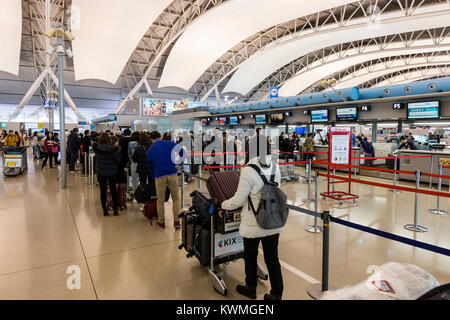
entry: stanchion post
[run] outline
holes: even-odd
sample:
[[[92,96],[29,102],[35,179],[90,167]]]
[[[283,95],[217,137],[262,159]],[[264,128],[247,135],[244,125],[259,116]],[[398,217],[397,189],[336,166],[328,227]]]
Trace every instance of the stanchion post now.
[[[434,162],[434,155],[432,155],[431,158],[430,170],[430,174],[433,174]],[[430,188],[432,188],[433,178],[434,177],[430,176],[429,187]]]
[[[89,152],[85,152],[84,157],[84,175],[87,176],[88,176],[88,162]]]
[[[202,165],[199,165],[198,170],[198,189],[201,189],[202,187],[202,179],[201,181],[202,175]]]
[[[94,187],[94,157],[91,155],[89,155],[90,163],[90,186],[93,187]]]
[[[427,228],[422,226],[418,225],[418,215],[419,197],[418,193],[416,190],[415,197],[414,218],[414,224],[408,224],[404,226],[404,228],[410,231],[419,232],[427,232],[428,230]],[[416,189],[420,189],[420,179],[421,173],[419,169],[417,172],[416,170]]]
[[[318,201],[319,195],[319,173],[317,170],[315,173],[315,193],[314,206],[314,210],[317,214],[318,213],[319,207]],[[317,217],[314,217],[314,225],[305,227],[305,230],[308,232],[317,234],[321,234],[323,231],[322,227],[318,226],[317,223]]]
[[[184,167],[182,166],[180,170],[181,170],[181,207],[183,210],[185,206],[184,193],[184,188],[185,176]]]
[[[320,298],[320,295],[324,292],[330,289],[334,289],[329,287],[328,279],[329,275],[329,232],[330,216],[329,211],[324,211],[322,215],[323,225],[323,236],[322,259],[322,283],[320,284],[316,283],[307,288],[307,292],[312,298],[316,299]]]
[[[309,167],[308,180],[308,194],[307,198],[303,199],[302,202],[305,203],[310,203],[314,201],[314,200],[311,199],[311,167],[311,158],[309,161],[310,169]]]
[[[437,204],[436,209],[429,209],[428,211],[431,213],[440,215],[444,216],[448,215],[448,212],[440,209],[440,197],[438,194],[437,199]],[[443,165],[441,164],[439,164],[439,176],[440,174],[438,185],[438,192],[440,193],[442,189],[442,183]]]
[[[357,159],[358,161],[357,157],[355,157],[354,162],[354,167],[355,165],[354,172],[354,179],[358,178],[357,177],[357,165],[358,167]]]
[[[323,242],[322,265],[322,292],[324,292],[328,290],[328,285],[329,251],[329,228],[330,218],[329,211],[324,211],[323,216]]]
[[[397,178],[397,166],[398,160],[398,156],[396,153],[394,161],[394,171],[393,186],[396,186]],[[401,193],[401,190],[395,189],[390,189],[389,191],[396,193]]]

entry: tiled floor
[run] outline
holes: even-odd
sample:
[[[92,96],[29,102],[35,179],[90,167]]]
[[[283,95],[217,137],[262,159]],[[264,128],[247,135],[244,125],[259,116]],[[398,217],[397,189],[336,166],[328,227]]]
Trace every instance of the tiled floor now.
[[[60,191],[57,168],[41,170],[30,160],[30,168],[24,176],[9,178],[0,177],[0,299],[242,299],[233,288],[244,280],[243,260],[219,267],[229,288],[229,295],[224,298],[212,289],[206,269],[194,258],[186,259],[184,251],[177,250],[182,232],[170,228],[162,230],[150,225],[138,210],[138,206],[132,204],[117,217],[103,217],[99,203],[99,189],[88,187],[80,173],[68,174],[68,189]],[[366,271],[370,265],[379,265],[391,261],[412,263],[427,270],[442,283],[450,282],[450,258],[338,225],[332,224],[330,244],[330,284],[336,288],[356,283],[369,277]],[[450,248],[450,217],[427,214],[426,209],[435,207],[435,198],[420,195],[419,223],[429,228],[429,233],[415,234],[404,229],[404,224],[413,222],[414,195],[407,193],[395,194],[383,189],[354,184],[354,192],[361,196],[359,203],[339,206],[330,200],[320,200],[320,210],[330,210],[333,216],[368,226],[444,247]],[[280,238],[279,254],[282,261],[285,286],[284,299],[310,299],[305,290],[312,283],[305,279],[321,279],[321,259],[322,237],[304,231],[304,227],[313,223],[313,218],[293,212]],[[307,183],[301,181],[284,183],[282,187],[287,193],[291,203],[313,210],[314,204],[306,205],[300,201],[307,195]],[[81,289],[67,290],[67,266],[79,266],[81,273]],[[258,298],[271,289],[269,282],[262,282],[258,289]],[[196,181],[186,187],[186,202],[189,204],[188,193],[197,187]],[[442,209],[450,209],[446,198],[441,200]],[[170,225],[170,203],[167,203],[166,215]],[[321,178],[320,191],[326,189],[326,182]]]

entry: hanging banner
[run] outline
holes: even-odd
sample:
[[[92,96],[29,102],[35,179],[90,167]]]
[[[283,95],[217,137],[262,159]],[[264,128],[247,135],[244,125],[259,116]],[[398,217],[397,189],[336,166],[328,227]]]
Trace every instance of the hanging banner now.
[[[44,129],[44,124],[42,123],[38,123],[38,128],[40,129]]]

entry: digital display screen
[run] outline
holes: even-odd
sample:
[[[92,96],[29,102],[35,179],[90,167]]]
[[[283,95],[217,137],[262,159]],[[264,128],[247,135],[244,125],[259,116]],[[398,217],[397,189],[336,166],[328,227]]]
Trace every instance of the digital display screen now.
[[[255,123],[258,124],[266,124],[266,115],[256,115],[255,118]]]
[[[277,114],[272,114],[270,115],[271,121],[272,124],[276,124],[283,123],[284,121],[284,117],[283,113],[275,113]]]
[[[420,102],[408,103],[407,110],[407,115],[408,119],[432,119],[439,118],[440,114],[440,105],[439,101],[428,101],[426,102]]]
[[[174,106],[174,101],[170,100],[153,99],[145,98],[143,100],[143,115],[146,116],[156,115],[157,116],[167,116],[171,114],[173,110]]]
[[[369,105],[364,105],[360,107],[360,108],[362,112],[369,111],[371,110],[371,106]]]
[[[31,130],[33,135],[35,131],[36,132],[37,132],[38,137],[44,137],[45,135],[45,131],[47,130],[43,129],[33,129]]]
[[[146,116],[156,115],[159,116],[166,116],[170,115],[175,111],[185,110],[187,109],[205,106],[207,106],[207,102],[196,102],[178,101],[163,99],[142,98],[143,106],[143,115]]]
[[[229,124],[232,125],[238,125],[238,118],[237,116],[235,117],[230,117],[229,120]]]
[[[226,125],[227,123],[227,118],[219,118],[219,125]]]
[[[201,119],[201,123],[203,127],[204,126],[208,125],[208,123],[207,119]]]
[[[356,121],[357,119],[357,108],[355,107],[351,107],[349,108],[340,108],[336,110],[336,117],[337,121]]]
[[[328,122],[328,110],[326,109],[322,109],[324,110],[311,110],[311,122]]]

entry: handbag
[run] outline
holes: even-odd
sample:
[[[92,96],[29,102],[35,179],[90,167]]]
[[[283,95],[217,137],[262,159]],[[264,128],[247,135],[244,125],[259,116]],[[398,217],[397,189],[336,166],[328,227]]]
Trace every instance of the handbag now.
[[[54,147],[53,145],[51,149],[52,153],[58,153],[58,148],[55,144]]]
[[[139,203],[145,203],[155,198],[156,196],[156,189],[154,184],[147,184],[141,183],[137,188],[135,192],[134,193],[135,200]]]

